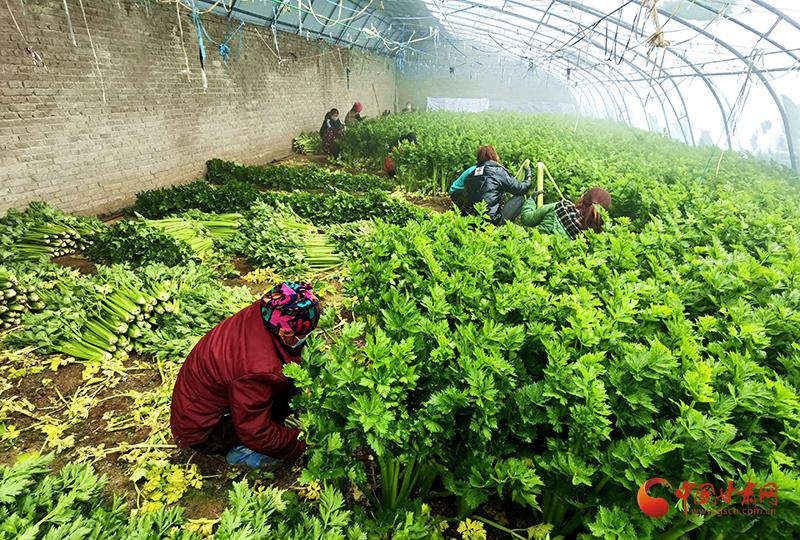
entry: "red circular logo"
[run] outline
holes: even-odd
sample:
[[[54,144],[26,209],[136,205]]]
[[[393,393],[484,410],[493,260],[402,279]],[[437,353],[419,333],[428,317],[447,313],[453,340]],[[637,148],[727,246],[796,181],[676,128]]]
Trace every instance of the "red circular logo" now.
[[[653,478],[646,481],[640,488],[637,495],[637,502],[641,510],[648,516],[656,519],[660,519],[668,513],[669,509],[669,505],[666,499],[662,498],[648,496],[648,490],[655,485],[664,485],[671,489],[670,483],[666,480],[662,478]]]

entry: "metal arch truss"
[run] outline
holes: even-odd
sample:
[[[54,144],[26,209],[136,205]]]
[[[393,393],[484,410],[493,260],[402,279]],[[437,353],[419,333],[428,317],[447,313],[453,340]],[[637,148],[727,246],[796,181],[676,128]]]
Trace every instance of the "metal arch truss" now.
[[[727,112],[714,87],[705,75],[685,57],[676,51],[668,50],[689,67],[702,79],[714,98],[720,111],[721,117],[725,130],[728,147],[732,148]],[[460,2],[483,8],[515,18],[525,22],[542,26],[566,35],[572,35],[566,30],[518,13],[507,12],[499,8],[488,6],[469,0],[457,0]],[[683,116],[678,115],[676,110],[676,120],[683,131],[682,119],[686,119],[689,129],[690,137],[683,136],[687,143],[694,140],[694,134],[684,96],[671,76],[665,72],[662,77],[669,81],[673,86],[678,94],[684,112]],[[532,10],[543,13],[543,19],[545,15],[573,24],[576,21],[544,9],[526,5],[514,0],[507,0],[509,4],[519,5]],[[553,2],[572,7],[599,17],[605,15],[590,8],[584,8],[573,0],[553,0]],[[657,80],[631,61],[623,58],[626,65],[632,68],[648,80]],[[634,31],[633,27],[621,20],[609,18],[607,19],[632,32]],[[591,38],[587,37],[583,39],[598,49],[604,49],[603,45]],[[647,56],[634,49],[630,51],[636,56],[647,60]],[[585,53],[606,65],[611,65],[603,58]],[[522,30],[527,30],[527,26],[511,23],[515,27]],[[664,90],[662,84],[658,82],[659,86]]]
[[[334,38],[331,34],[330,16],[318,31],[305,28],[308,13],[298,13],[296,21],[273,19],[270,13],[244,9],[242,3],[234,0],[229,7],[219,7],[216,11],[229,18],[245,16],[298,33],[302,31],[336,43],[342,43],[377,53],[396,53],[397,49],[388,43],[404,44],[415,32],[427,32],[430,19],[449,43],[447,27],[455,28],[458,19],[474,23],[468,29],[473,36],[488,22],[486,18],[477,21],[470,18],[469,9],[480,8],[503,15],[502,28],[528,33],[535,27],[529,43],[541,46],[545,52],[554,45],[540,40],[534,41],[539,28],[548,28],[547,37],[553,37],[552,30],[562,35],[577,36],[564,29],[545,22],[550,16],[571,25],[578,23],[574,18],[550,11],[553,5],[563,6],[605,21],[633,33],[634,27],[622,19],[618,12],[604,13],[578,0],[553,0],[541,6],[518,0],[507,0],[496,6],[470,0],[457,0],[469,6],[444,23],[426,9],[427,3],[422,0],[392,0],[392,4],[386,3],[386,10],[379,10],[376,2],[360,16],[350,21],[356,23],[350,28],[343,25]],[[774,101],[783,122],[791,164],[796,170],[800,170],[787,110],[766,74],[771,70],[757,68],[749,58],[724,39],[681,17],[662,8],[656,11],[669,21],[673,21],[729,51],[762,83]],[[667,110],[671,110],[686,142],[694,144],[694,134],[685,99],[669,68],[661,68],[657,78],[650,76],[629,58],[622,57],[621,61],[650,83],[651,89],[660,102],[668,130],[670,126]],[[776,17],[775,24],[766,32],[762,32],[739,18],[725,15],[725,19],[773,46],[796,63],[800,63],[800,56],[769,35],[781,21],[800,31],[800,23],[766,0],[747,0]],[[562,54],[561,59],[549,58],[556,66],[569,66],[581,57],[590,58],[599,65],[609,65],[630,88],[628,93],[615,83],[613,88],[623,103],[618,103],[614,94],[609,92],[619,120],[628,115],[623,97],[631,92],[637,97],[649,126],[646,103],[622,71],[599,54],[581,51],[579,57]],[[680,52],[668,46],[660,50],[681,62],[673,69],[688,68],[704,83],[719,108],[728,146],[732,147],[730,114],[711,79]],[[367,6],[367,0],[310,0],[313,10],[325,3],[332,5],[331,17],[342,6],[352,15]],[[608,81],[602,80],[589,70],[580,70],[582,81],[589,87],[611,88]],[[589,34],[601,32],[595,27],[584,27],[582,41],[599,50],[606,48]],[[543,14],[536,18],[506,10],[505,6],[515,6]],[[715,15],[719,13],[704,0],[692,0],[693,5]],[[383,35],[384,41],[364,32],[373,24]],[[273,0],[264,3],[296,8],[291,0]],[[676,104],[663,84],[669,84],[678,95],[680,110]],[[401,15],[405,10],[418,12],[424,16],[406,18]],[[626,50],[638,59],[648,57],[634,48]],[[500,33],[503,42],[510,46],[513,38]],[[214,0],[197,0],[206,6],[214,4]],[[569,49],[569,37],[562,45],[562,49]],[[612,43],[617,47],[621,44],[614,35]],[[592,98],[600,92],[586,91]],[[552,74],[563,82],[565,77]],[[458,27],[466,29],[466,24],[460,23]],[[406,20],[414,20],[415,24],[408,24]],[[688,76],[682,73],[675,78]],[[551,56],[565,52],[561,50]]]
[[[662,15],[681,24],[708,39],[718,44],[730,52],[752,70],[768,91],[773,99],[783,121],[791,165],[796,170],[800,170],[800,165],[797,161],[793,141],[789,119],[784,106],[769,81],[759,69],[755,67],[752,63],[733,46],[702,28],[676,15],[659,8],[658,12]],[[696,67],[684,57],[671,49],[667,46],[666,51],[681,58],[685,64],[697,72],[707,84],[722,110],[723,108],[717,94],[705,75],[702,75]],[[570,0],[554,0],[562,4],[569,3],[572,7],[596,16],[605,16],[601,12],[588,8]],[[615,17],[608,17],[609,21],[613,22],[633,32],[632,27]],[[729,145],[731,148],[730,131],[726,114],[722,113]],[[751,31],[755,30],[730,17],[731,21]],[[760,32],[755,33],[762,39],[772,40],[768,36]],[[764,2],[760,0],[752,0],[763,7],[766,7]],[[770,7],[772,13],[781,13]],[[509,3],[520,4],[513,0],[509,0]],[[792,20],[782,15],[783,20]],[[793,26],[800,28],[793,20]],[[703,9],[711,9],[702,4]],[[786,52],[786,48],[780,47]]]
[[[269,0],[255,6],[252,2],[243,3],[235,0],[228,6],[220,5],[215,8],[216,0],[196,0],[204,9],[213,8],[213,11],[228,18],[256,20],[261,24],[268,27],[274,25],[279,29],[297,34],[306,33],[314,37],[334,43],[344,42],[347,46],[351,46],[371,52],[382,54],[387,54],[387,47],[382,43],[371,46],[367,43],[375,37],[362,38],[369,22],[377,22],[378,30],[384,32],[392,28],[392,21],[378,15],[376,10],[369,10],[353,20],[364,19],[364,23],[356,28],[348,28],[344,25],[336,38],[331,35],[330,22],[331,18],[339,7],[339,1],[328,2],[333,6],[330,12],[323,17],[324,24],[317,23],[318,29],[312,30],[305,26],[308,21],[309,10],[304,6],[294,21],[283,20],[282,16],[274,17],[271,9],[261,13],[257,7],[263,5],[269,7],[273,5],[280,8],[286,7],[293,10],[297,9],[297,4],[291,0]],[[404,32],[400,32],[395,28],[388,37],[389,41],[403,42],[407,37]],[[342,40],[347,32],[353,30],[356,34],[352,40]],[[311,0],[311,6],[315,12],[322,13],[321,8],[318,12],[318,0]],[[346,7],[347,11],[356,12],[352,7]],[[356,43],[363,38],[363,44]],[[354,1],[352,5],[358,5]]]
[[[773,99],[783,121],[791,165],[795,170],[800,170],[795,150],[789,119],[784,106],[768,79],[761,70],[752,65],[748,58],[730,44],[700,27],[674,14],[659,8],[657,12],[668,19],[676,22],[719,45],[731,53],[758,77]],[[665,51],[691,69],[705,84],[719,108],[729,148],[732,147],[730,126],[728,120],[730,111],[726,110],[715,87],[706,75],[686,57],[670,47],[665,47]],[[539,20],[514,12],[468,0],[457,0],[462,3],[496,12],[504,16],[503,24],[522,30],[529,31],[527,24],[517,24],[507,19],[515,19],[539,26],[545,26],[563,33],[569,33],[561,29],[544,24],[543,20]],[[634,28],[613,13],[607,14],[587,6],[575,0],[552,0],[551,5],[558,4],[605,20],[634,33]],[[796,61],[799,57],[766,34],[733,17],[727,17],[728,20],[773,45]],[[545,9],[515,0],[506,0],[505,4],[514,5],[542,13],[542,19],[549,16],[574,24],[575,20],[550,12],[549,7]],[[783,20],[800,31],[800,24],[763,0],[751,0],[752,2],[776,15],[776,24]],[[662,70],[663,78],[670,80],[675,87],[682,102],[686,120],[690,122],[683,95],[668,70]],[[693,4],[707,11],[717,13],[701,1],[695,0]],[[584,34],[583,41],[589,41],[593,46],[603,49],[601,45]],[[634,49],[627,51],[641,56],[645,56]],[[628,60],[624,60],[627,66],[638,67]],[[459,13],[458,18],[465,18],[465,14]],[[475,32],[477,28],[472,26],[471,31]],[[448,24],[452,24],[453,20],[448,20]],[[590,28],[590,32],[599,32]],[[484,19],[480,24],[486,24]],[[618,44],[615,38],[611,38]]]
[[[594,96],[598,93],[593,90],[601,81],[592,71],[580,71],[576,76],[584,75],[592,78],[595,82],[589,81],[589,93],[594,103]],[[621,122],[625,122],[624,116],[628,117],[627,123],[631,124],[630,116],[628,115],[626,107],[621,107],[612,93],[610,96],[617,112],[616,119]],[[649,129],[650,127],[650,121],[647,113],[646,106],[639,93],[634,91],[633,94],[639,102],[642,108]],[[561,58],[554,58],[552,61],[565,70],[571,66],[567,61]],[[669,126],[669,118],[666,112],[663,101],[657,93],[656,95],[661,105],[664,116],[665,125]],[[567,83],[562,75],[553,75],[552,71],[542,66],[537,66],[537,69],[542,69],[558,80]],[[621,90],[619,85],[614,81],[614,88],[619,94],[620,99],[624,103],[624,98],[625,92]],[[448,23],[457,26],[460,28],[472,28],[456,21],[452,21]],[[591,58],[599,60],[599,58],[588,54]],[[618,69],[612,66],[615,71],[619,73]],[[570,89],[574,88],[566,84]],[[606,117],[610,118],[607,112]],[[601,110],[596,108],[595,111]]]
[[[661,106],[666,129],[671,137],[670,121],[661,94],[653,87],[654,83],[658,85],[672,110],[676,121],[681,130],[684,141],[688,144],[694,144],[694,136],[683,96],[673,79],[668,78],[675,88],[683,106],[684,115],[680,116],[670,96],[660,80],[649,77],[645,71],[634,63],[627,60],[627,64],[649,82],[652,89]],[[606,63],[605,59],[585,51],[582,53],[596,62],[609,66],[624,79],[622,73],[615,65]],[[641,104],[646,120],[649,126],[649,118],[646,106],[637,89],[633,88],[631,92]],[[565,34],[570,34],[565,30],[542,21],[537,23],[541,26]],[[590,74],[597,85],[607,84],[602,81],[589,70],[583,70],[579,73]],[[557,62],[561,61],[564,68],[571,67],[567,60],[554,56],[550,61]],[[475,22],[480,22],[485,26],[501,27],[489,24],[484,20],[466,19]],[[684,117],[687,121],[689,133],[688,137],[681,121]],[[449,26],[455,24],[465,28],[473,28],[470,26],[464,25],[455,21],[448,21]],[[589,37],[588,41],[596,47],[601,46]],[[540,41],[532,39],[529,43],[544,43]],[[556,18],[567,20],[562,17],[552,14]],[[564,77],[557,77],[563,81]],[[631,124],[630,117],[627,124]],[[622,94],[618,87],[616,89]],[[621,117],[619,121],[624,121]]]

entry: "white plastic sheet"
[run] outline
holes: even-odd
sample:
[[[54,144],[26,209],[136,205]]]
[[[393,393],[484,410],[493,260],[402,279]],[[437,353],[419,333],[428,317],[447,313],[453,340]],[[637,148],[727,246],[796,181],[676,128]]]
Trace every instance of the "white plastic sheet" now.
[[[433,97],[428,97],[427,102],[427,111],[434,111],[472,112],[484,112],[488,111],[490,107],[490,103],[489,99],[483,98],[455,98]]]

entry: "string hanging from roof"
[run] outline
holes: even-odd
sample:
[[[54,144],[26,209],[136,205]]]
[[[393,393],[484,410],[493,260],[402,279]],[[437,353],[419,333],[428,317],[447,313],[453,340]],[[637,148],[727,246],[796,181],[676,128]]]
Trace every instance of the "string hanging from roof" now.
[[[77,43],[72,23],[67,2],[67,0],[63,0],[63,5],[67,21],[68,30],[71,42],[72,42],[73,46],[77,47]]]

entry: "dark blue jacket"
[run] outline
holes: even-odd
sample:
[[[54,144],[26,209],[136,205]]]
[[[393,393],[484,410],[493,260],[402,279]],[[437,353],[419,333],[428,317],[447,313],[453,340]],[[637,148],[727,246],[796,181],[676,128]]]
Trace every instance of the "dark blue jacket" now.
[[[525,194],[531,188],[531,182],[529,178],[522,182],[517,181],[503,166],[492,160],[477,165],[472,175],[467,176],[464,183],[465,189],[465,204],[464,209],[467,214],[475,214],[474,205],[482,200],[487,203],[489,215],[496,225],[501,225],[505,222],[501,212],[505,192],[515,195]]]

